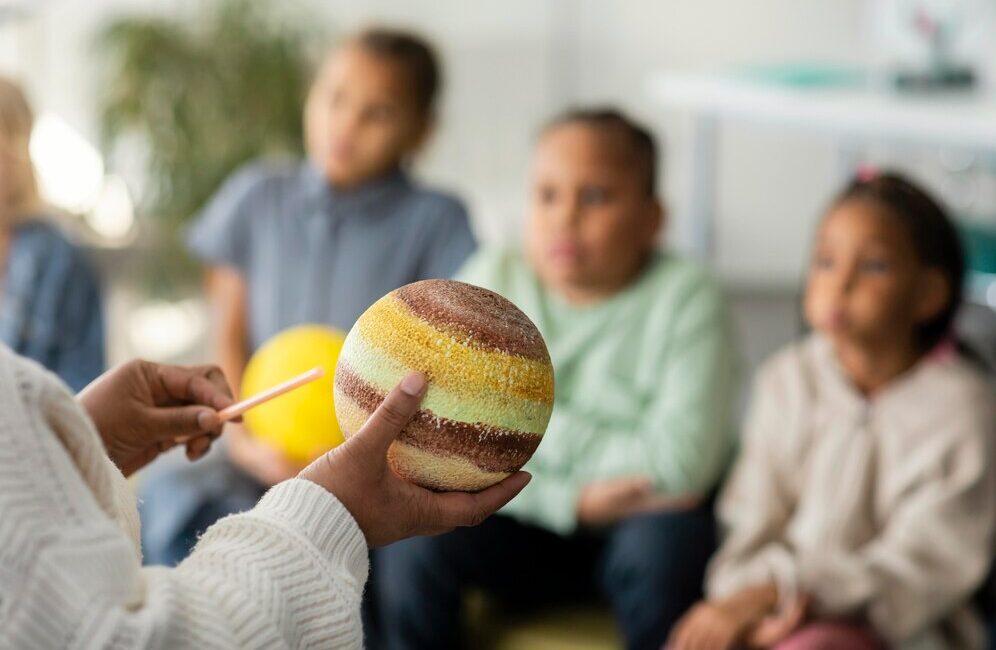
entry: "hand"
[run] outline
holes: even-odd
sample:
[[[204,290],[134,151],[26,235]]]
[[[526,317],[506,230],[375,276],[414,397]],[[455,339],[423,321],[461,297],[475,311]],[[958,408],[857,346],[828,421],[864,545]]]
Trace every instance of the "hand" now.
[[[229,456],[234,463],[261,484],[269,487],[298,475],[303,467],[290,460],[278,450],[255,438],[243,424],[233,424],[226,428],[225,442]]]
[[[676,624],[666,645],[667,650],[730,650],[741,646],[753,630],[772,610],[777,602],[777,591],[772,584],[759,587],[746,589],[725,600],[704,601],[695,606]]]
[[[185,445],[188,458],[194,460],[204,455],[223,427],[216,412],[233,403],[231,391],[220,370],[216,366],[180,367],[135,360],[108,371],[84,389],[78,396],[78,400],[94,422],[109,456],[126,476],[144,466],[164,451],[181,444]]]
[[[741,615],[737,610],[722,603],[706,601],[697,605],[680,620],[665,647],[668,650],[731,650],[738,647],[754,623]]]
[[[338,447],[328,452],[303,470],[299,476],[322,486],[338,498],[350,512],[363,532],[370,547],[379,547],[410,536],[439,534],[456,527],[477,525],[513,498],[530,481],[529,473],[518,472],[495,485],[477,493],[450,492],[438,493],[419,487],[400,478],[389,466],[387,460],[388,449],[417,410],[426,389],[425,376],[415,373],[408,376],[388,395],[362,428]]]
[[[765,617],[749,635],[748,644],[754,648],[770,648],[783,641],[800,628],[808,615],[809,601],[808,596],[801,596],[796,598],[777,613]]]
[[[693,497],[676,497],[655,493],[651,479],[644,477],[627,477],[591,482],[582,489],[577,502],[577,515],[579,523],[590,526],[598,526],[609,525],[634,515],[656,512],[661,512],[692,509],[697,506],[701,500]]]

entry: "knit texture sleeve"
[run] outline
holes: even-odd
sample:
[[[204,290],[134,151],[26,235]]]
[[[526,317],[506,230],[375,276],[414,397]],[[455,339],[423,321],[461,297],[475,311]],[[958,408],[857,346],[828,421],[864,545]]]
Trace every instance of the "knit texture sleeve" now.
[[[360,597],[367,570],[367,551],[364,537],[345,507],[329,493],[308,481],[292,480],[274,487],[252,511],[226,518],[207,531],[189,558],[175,569],[142,567],[135,539],[135,505],[123,476],[107,458],[98,435],[68,392],[39,367],[0,349],[0,647],[51,648],[361,648]]]

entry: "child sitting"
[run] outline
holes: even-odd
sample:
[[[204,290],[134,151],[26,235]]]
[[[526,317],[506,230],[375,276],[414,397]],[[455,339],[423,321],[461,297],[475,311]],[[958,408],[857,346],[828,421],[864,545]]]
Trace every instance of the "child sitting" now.
[[[405,167],[431,132],[440,73],[431,47],[414,35],[383,29],[370,29],[351,38],[328,54],[314,81],[303,112],[309,161],[255,162],[233,176],[208,205],[190,233],[191,248],[208,266],[209,291],[217,322],[216,347],[220,366],[233,386],[239,387],[248,356],[270,337],[291,326],[307,323],[326,324],[346,332],[368,306],[392,289],[420,279],[451,276],[475,247],[464,206],[451,196],[419,186],[409,176]],[[269,486],[296,475],[299,468],[274,449],[257,441],[239,426],[227,428],[225,453],[193,466],[154,468],[144,483],[142,514],[149,525],[143,529],[146,560],[171,566],[184,558],[199,533],[221,516],[252,507]]]
[[[58,217],[42,200],[29,148],[34,120],[33,112],[21,87],[12,80],[0,76],[0,341],[19,354],[34,360],[56,374],[75,391],[80,391],[103,371],[105,353],[104,330],[99,277],[86,255],[58,225]]]
[[[758,374],[743,450],[718,505],[727,536],[709,571],[707,600],[693,609],[677,627],[669,646],[677,650],[720,650],[744,646],[780,649],[979,648],[979,626],[967,602],[986,574],[991,553],[996,505],[996,483],[990,449],[996,428],[995,395],[978,370],[957,352],[948,335],[962,295],[963,261],[957,233],[937,202],[901,176],[868,175],[853,182],[832,205],[819,230],[805,292],[805,316],[815,333],[777,355]]]
[[[697,599],[714,538],[709,496],[730,458],[729,406],[737,373],[728,311],[717,283],[702,268],[673,254],[654,251],[664,214],[656,189],[656,150],[651,134],[616,111],[576,111],[558,118],[543,130],[535,152],[525,254],[484,249],[471,258],[457,278],[498,291],[520,306],[544,334],[554,364],[557,383],[554,414],[538,450],[526,467],[534,477],[521,496],[481,527],[391,546],[376,556],[381,623],[387,646],[393,649],[458,647],[461,595],[469,588],[482,588],[509,604],[525,607],[599,595],[611,604],[629,648],[660,648],[672,623]]]

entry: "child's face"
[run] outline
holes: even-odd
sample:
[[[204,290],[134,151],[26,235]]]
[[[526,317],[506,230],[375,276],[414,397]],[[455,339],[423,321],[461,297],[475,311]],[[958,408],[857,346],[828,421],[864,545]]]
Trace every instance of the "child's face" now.
[[[606,297],[621,289],[635,277],[652,248],[662,220],[662,209],[656,199],[647,192],[626,144],[619,135],[582,124],[566,124],[552,128],[541,138],[535,152],[526,242],[531,263],[543,282],[566,295],[582,300]]]
[[[311,158],[335,187],[349,188],[388,172],[416,150],[427,130],[427,120],[418,108],[411,83],[405,78],[402,66],[371,53],[356,45],[349,45],[335,52],[326,59],[309,94],[305,110],[306,144]]]
[[[836,340],[864,346],[911,340],[917,325],[939,313],[946,300],[946,290],[938,291],[938,272],[924,267],[919,261],[910,235],[897,219],[869,201],[851,199],[838,204],[826,216],[820,229],[809,272],[805,298],[806,318],[812,327]]]

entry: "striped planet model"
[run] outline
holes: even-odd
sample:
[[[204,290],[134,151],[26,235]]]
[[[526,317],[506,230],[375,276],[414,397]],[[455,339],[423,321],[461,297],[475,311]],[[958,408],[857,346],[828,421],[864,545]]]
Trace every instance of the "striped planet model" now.
[[[350,331],[341,351],[334,381],[334,403],[341,430],[347,438],[357,431],[395,385],[410,371],[421,371],[430,382],[420,409],[389,450],[389,461],[400,476],[433,490],[478,491],[495,483],[521,468],[539,445],[553,409],[554,374],[546,344],[534,324],[514,304],[496,293],[469,284],[445,280],[426,280],[405,286],[386,295],[368,309]]]

